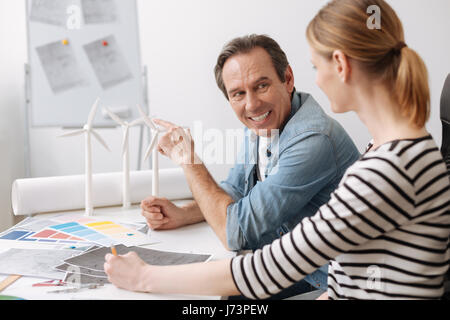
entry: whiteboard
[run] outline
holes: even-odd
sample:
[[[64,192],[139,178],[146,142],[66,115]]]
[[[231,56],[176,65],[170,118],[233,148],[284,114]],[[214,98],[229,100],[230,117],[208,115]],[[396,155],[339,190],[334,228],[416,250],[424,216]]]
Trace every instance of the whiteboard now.
[[[85,124],[90,110],[96,98],[100,97],[100,107],[105,106],[110,107],[112,111],[119,110],[125,111],[120,116],[126,120],[131,120],[140,117],[136,105],[144,106],[143,82],[140,50],[136,0],[25,0],[27,9],[28,49],[28,69],[26,82],[28,109],[30,125],[34,127],[80,127]],[[99,107],[93,125],[99,127],[116,125],[113,121],[103,115]]]

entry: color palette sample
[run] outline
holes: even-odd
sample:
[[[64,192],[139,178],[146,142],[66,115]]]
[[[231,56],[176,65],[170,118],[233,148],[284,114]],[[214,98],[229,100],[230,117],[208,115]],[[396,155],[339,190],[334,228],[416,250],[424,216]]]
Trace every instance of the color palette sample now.
[[[73,236],[62,232],[58,232],[50,229],[44,229],[40,231],[36,232],[28,230],[12,229],[5,232],[0,235],[0,240],[8,240],[29,242],[33,242],[53,244],[62,244],[66,245],[69,244],[77,247],[84,246],[93,245],[94,243],[88,240],[78,237]]]
[[[29,236],[26,238],[33,239],[37,239],[42,241],[44,240],[48,241],[53,240],[65,240],[63,241],[58,241],[61,243],[71,243],[74,241],[86,241],[86,239],[83,239],[78,237],[72,236],[69,234],[49,229],[44,229],[44,230]]]
[[[83,225],[78,222],[69,222],[61,224],[50,226],[54,231],[54,232],[58,232],[64,234],[68,234],[75,237],[85,239],[89,241],[97,243],[104,246],[108,246],[111,245],[111,240],[107,236],[100,233],[93,229],[87,227]]]
[[[85,225],[110,238],[115,240],[117,244],[118,243],[124,244],[128,246],[134,246],[146,244],[150,243],[149,239],[147,235],[138,231],[125,227],[119,224],[115,223],[111,221],[100,221],[94,222],[85,224]]]
[[[108,246],[122,244],[129,246],[136,246],[153,243],[158,242],[155,238],[150,239],[145,233],[136,230],[131,227],[122,225],[111,221],[105,221],[79,215],[73,215],[69,214],[47,219],[28,218],[14,227],[4,232],[0,233],[0,241],[4,240],[29,242],[51,244],[63,244],[64,246],[77,247],[97,244],[103,246]]]
[[[10,231],[5,233],[0,236],[0,239],[5,240],[19,240],[25,237],[31,233],[33,233],[33,232],[22,230],[12,230]]]

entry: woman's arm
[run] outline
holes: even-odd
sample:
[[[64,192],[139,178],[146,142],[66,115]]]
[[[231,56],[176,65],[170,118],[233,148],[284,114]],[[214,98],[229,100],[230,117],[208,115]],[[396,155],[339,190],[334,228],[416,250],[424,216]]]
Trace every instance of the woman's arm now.
[[[116,286],[130,290],[166,293],[184,293],[206,295],[230,295],[241,294],[254,299],[262,299],[274,294],[300,280],[337,256],[361,245],[410,221],[402,212],[414,212],[413,204],[405,200],[415,194],[409,179],[392,169],[385,161],[373,158],[347,171],[347,177],[331,195],[330,201],[321,207],[314,217],[305,218],[289,233],[251,254],[234,257],[230,264],[229,260],[179,266],[149,266],[134,253],[130,253],[121,257],[115,257],[109,254],[106,258],[105,271]],[[389,207],[385,200],[387,192],[403,204],[398,210],[385,210]],[[395,182],[397,188],[393,188],[386,175]]]
[[[106,254],[104,268],[110,282],[120,288],[133,291],[160,293],[166,293],[183,294],[188,293],[196,295],[216,295],[227,296],[240,294],[233,281],[231,271],[229,259],[209,262],[170,266],[161,266],[147,265],[134,251],[122,256],[115,256],[111,254]]]

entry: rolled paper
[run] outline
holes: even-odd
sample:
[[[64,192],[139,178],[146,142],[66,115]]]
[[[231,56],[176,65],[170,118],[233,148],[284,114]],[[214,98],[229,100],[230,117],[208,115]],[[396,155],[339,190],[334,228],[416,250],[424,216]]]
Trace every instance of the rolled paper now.
[[[85,209],[85,174],[79,175],[21,179],[14,180],[12,187],[12,207],[15,215],[29,215],[38,213]],[[123,194],[122,190],[123,178],[122,172],[93,174],[92,195],[92,202],[94,207],[103,207],[121,205],[123,201]],[[170,200],[187,199],[192,198],[192,194],[189,188],[181,168],[159,169],[159,196]],[[130,171],[130,203],[136,204],[152,194],[152,170]]]

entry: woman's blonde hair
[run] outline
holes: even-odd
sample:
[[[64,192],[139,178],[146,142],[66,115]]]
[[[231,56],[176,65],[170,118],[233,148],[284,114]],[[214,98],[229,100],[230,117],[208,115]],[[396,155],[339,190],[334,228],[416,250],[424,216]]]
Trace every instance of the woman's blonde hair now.
[[[401,22],[393,9],[384,0],[333,0],[323,7],[309,24],[306,33],[309,44],[320,54],[331,59],[334,50],[340,50],[350,58],[355,60],[375,80],[381,80],[386,86],[392,90],[403,115],[409,117],[410,121],[419,127],[423,127],[429,117],[430,97],[427,68],[419,55],[405,44],[403,27]],[[370,16],[367,12],[367,8],[374,5],[378,6],[381,20],[381,28],[369,28],[367,22]]]

